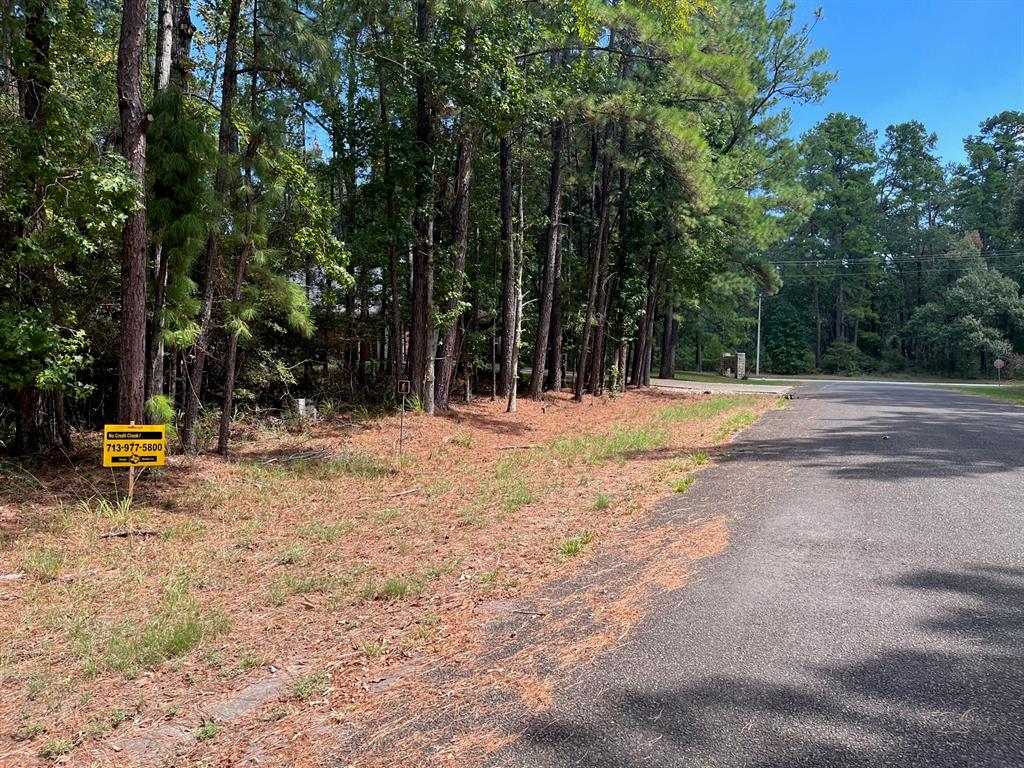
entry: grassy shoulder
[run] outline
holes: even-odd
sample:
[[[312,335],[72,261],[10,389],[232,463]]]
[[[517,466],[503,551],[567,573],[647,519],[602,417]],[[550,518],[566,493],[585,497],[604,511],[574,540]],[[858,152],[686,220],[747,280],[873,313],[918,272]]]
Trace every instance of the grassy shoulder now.
[[[993,399],[1018,405],[1024,405],[1024,384],[1005,384],[1001,385],[963,387],[951,386],[943,387],[967,394],[983,396]]]
[[[704,373],[681,371],[677,371],[674,377],[676,380],[700,382],[715,383],[750,385],[772,385],[787,386],[792,384],[792,380],[768,379],[764,378],[750,379],[739,379],[739,380],[714,373]]]
[[[120,502],[111,482],[124,480],[96,467],[100,438],[88,435],[76,456],[33,472],[3,464],[0,497],[0,599],[8,612],[0,631],[0,752],[30,760],[72,752],[88,764],[122,723],[187,723],[202,754],[217,759],[244,727],[206,722],[209,691],[226,695],[301,660],[303,672],[283,694],[251,717],[250,729],[299,720],[312,701],[357,714],[372,682],[414,659],[430,658],[476,632],[472,606],[530,593],[621,538],[628,524],[662,495],[686,492],[715,449],[780,401],[761,395],[704,396],[655,390],[576,404],[560,395],[543,405],[521,400],[518,414],[504,414],[501,404],[482,401],[458,408],[446,417],[406,416],[405,455],[397,456],[398,416],[360,422],[343,419],[301,431],[263,422],[242,430],[234,460],[170,457],[167,468],[142,475],[134,506]]]

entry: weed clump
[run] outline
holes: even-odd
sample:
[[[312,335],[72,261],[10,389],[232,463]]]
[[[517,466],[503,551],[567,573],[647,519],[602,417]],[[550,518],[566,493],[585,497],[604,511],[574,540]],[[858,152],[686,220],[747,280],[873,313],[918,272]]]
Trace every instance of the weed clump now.
[[[178,584],[167,591],[160,610],[153,618],[139,626],[125,622],[113,633],[107,644],[105,661],[108,668],[133,678],[141,669],[155,666],[167,660],[184,655],[193,649],[204,639],[215,637],[227,631],[230,623],[226,615],[219,611],[204,612],[194,599],[187,594],[187,584]]]

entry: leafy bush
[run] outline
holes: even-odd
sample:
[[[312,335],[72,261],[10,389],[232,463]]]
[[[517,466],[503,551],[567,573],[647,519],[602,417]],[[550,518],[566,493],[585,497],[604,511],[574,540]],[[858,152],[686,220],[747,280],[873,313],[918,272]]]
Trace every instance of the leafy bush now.
[[[844,375],[856,375],[873,370],[873,361],[854,344],[844,339],[840,339],[833,342],[822,356],[821,369],[828,373]]]

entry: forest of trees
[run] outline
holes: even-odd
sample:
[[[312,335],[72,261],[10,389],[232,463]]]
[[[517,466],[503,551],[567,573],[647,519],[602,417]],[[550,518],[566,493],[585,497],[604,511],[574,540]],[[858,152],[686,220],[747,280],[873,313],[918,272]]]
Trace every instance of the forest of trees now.
[[[393,402],[396,380],[410,378],[417,403],[432,414],[473,393],[515,400],[567,388],[578,398],[673,375],[676,368],[712,368],[723,350],[751,350],[758,293],[765,295],[764,367],[777,372],[907,370],[972,373],[1024,346],[1022,227],[1024,208],[1024,113],[997,114],[966,140],[967,165],[947,168],[935,156],[935,137],[917,122],[890,126],[881,142],[858,118],[834,113],[797,142],[787,138],[790,105],[822,100],[833,77],[788,0],[772,6],[756,0],[544,0],[523,3],[492,0],[154,0],[0,0],[0,442],[12,453],[31,454],[109,420],[175,423],[183,451],[228,450],[232,418],[257,407],[286,408],[291,397],[374,407]]]
[[[995,375],[991,363],[1000,356],[1011,370],[1024,367],[1024,304],[1024,112],[1005,111],[982,122],[978,133],[963,140],[967,163],[943,166],[935,152],[937,137],[917,121],[888,126],[881,139],[857,117],[834,113],[802,137],[800,183],[815,199],[814,212],[786,238],[772,247],[768,257],[783,279],[782,291],[765,302],[765,363],[775,373],[872,373],[909,372],[970,377]]]

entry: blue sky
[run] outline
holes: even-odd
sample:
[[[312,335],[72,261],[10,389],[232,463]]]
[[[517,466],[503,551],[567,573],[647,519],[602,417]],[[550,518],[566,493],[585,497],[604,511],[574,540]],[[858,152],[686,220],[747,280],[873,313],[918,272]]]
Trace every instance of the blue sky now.
[[[887,125],[916,118],[939,136],[938,151],[943,161],[963,161],[962,138],[977,131],[978,122],[1005,109],[1024,110],[1024,0],[817,0],[797,0],[799,18],[810,19],[819,5],[825,14],[812,33],[814,43],[830,51],[830,68],[839,74],[823,104],[794,106],[792,133],[797,136],[833,111],[857,114],[882,136]]]

